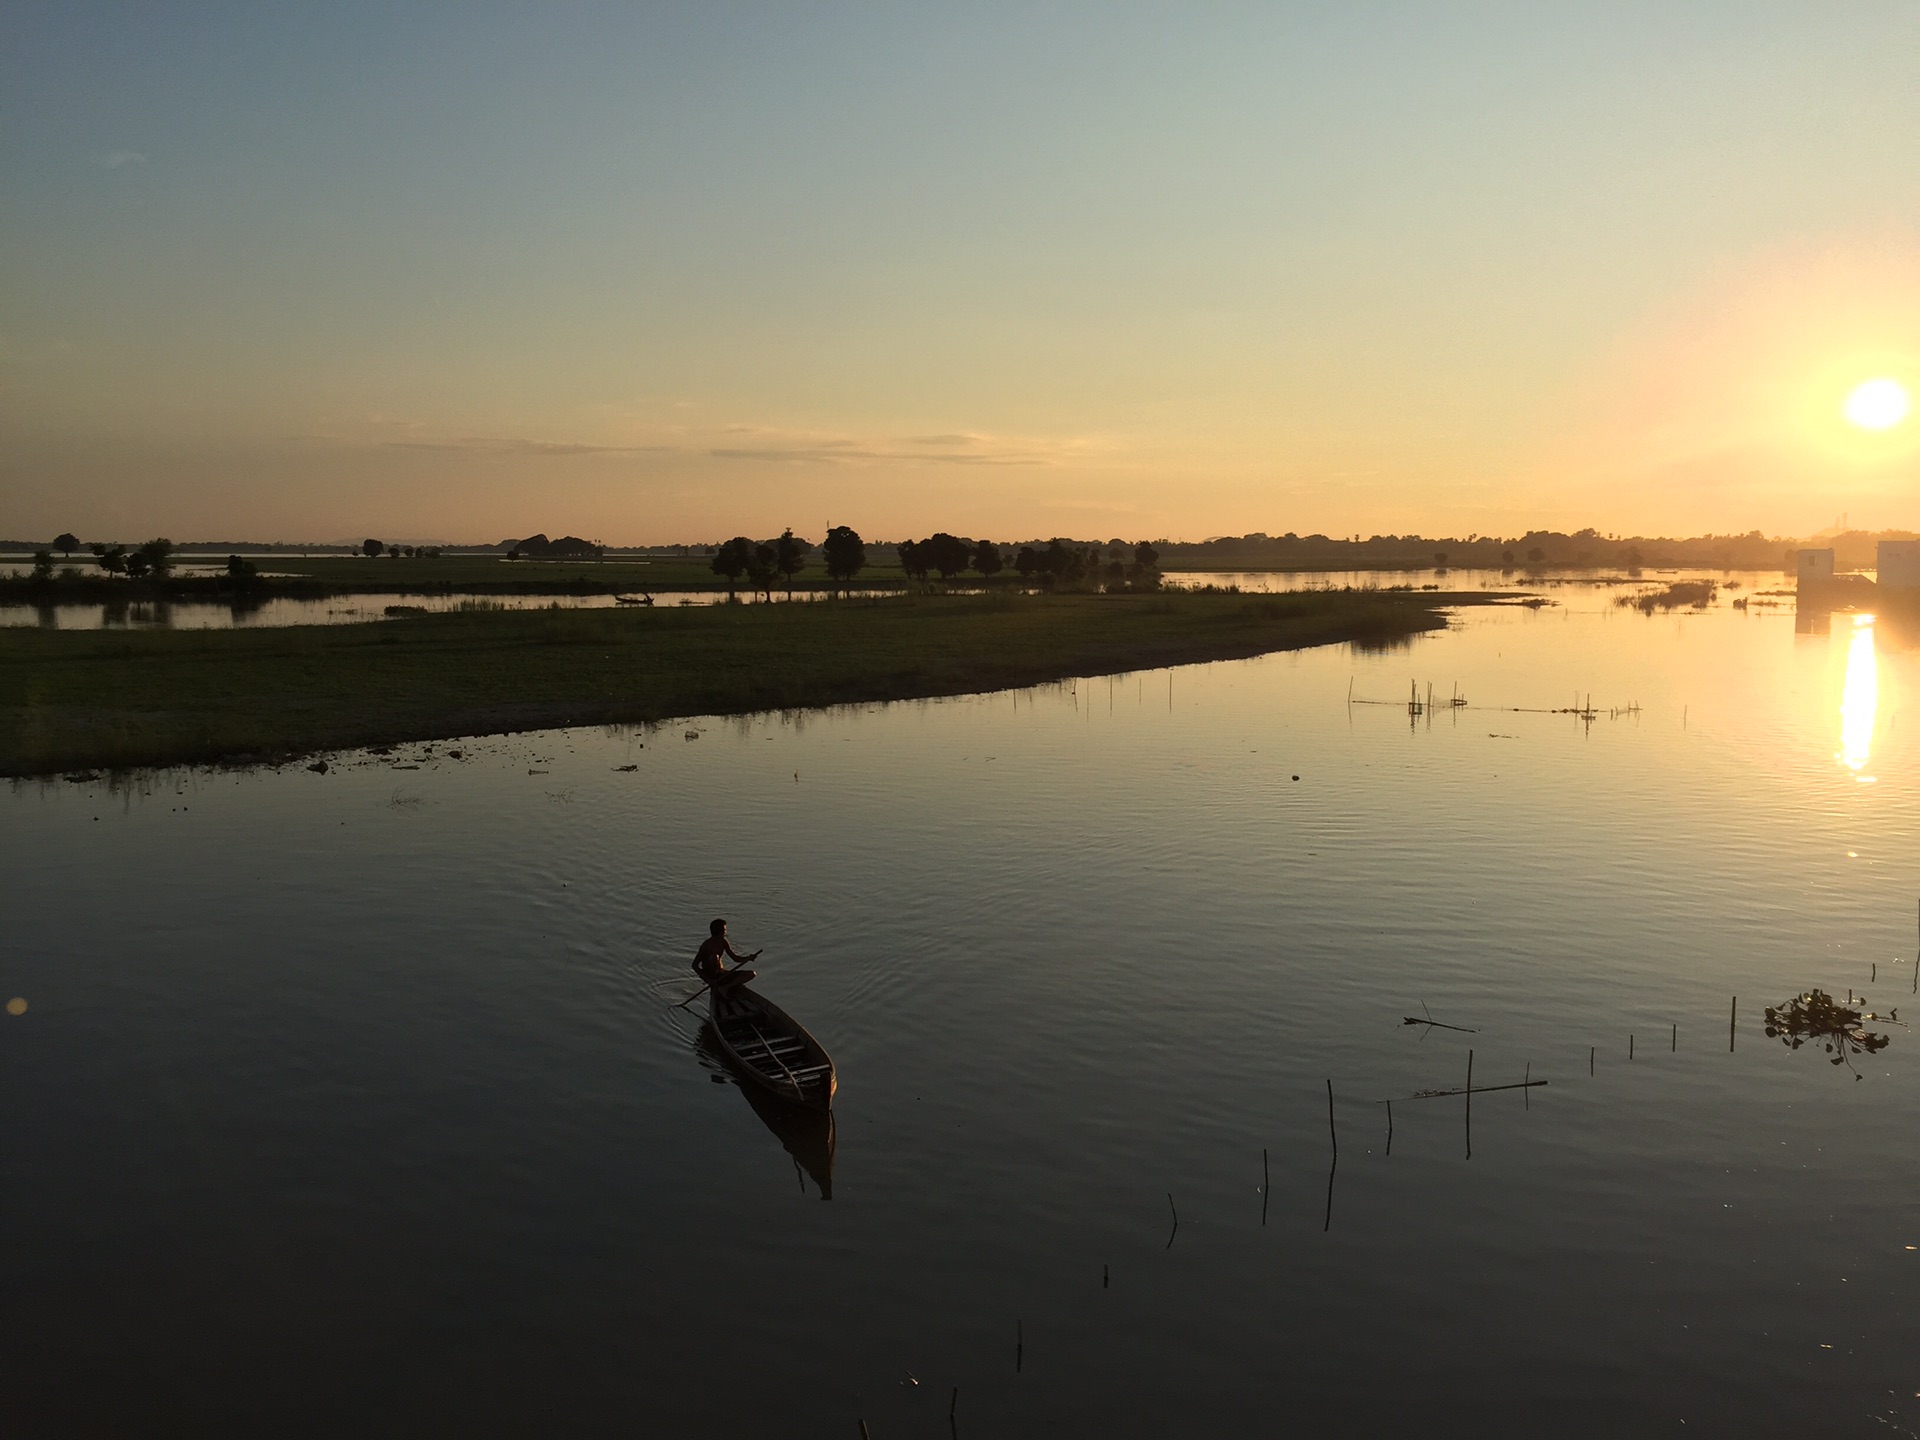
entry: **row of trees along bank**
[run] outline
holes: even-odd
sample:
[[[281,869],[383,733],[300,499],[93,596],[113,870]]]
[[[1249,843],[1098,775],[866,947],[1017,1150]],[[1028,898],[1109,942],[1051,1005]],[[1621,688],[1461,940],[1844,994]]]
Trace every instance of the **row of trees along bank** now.
[[[1120,540],[1086,546],[1056,538],[1043,547],[1020,545],[1012,554],[1011,565],[1023,584],[1047,587],[1093,587],[1111,591],[1158,589],[1161,580],[1157,550],[1144,540],[1131,546]],[[1010,565],[1001,547],[988,540],[974,541],[941,532],[921,541],[904,541],[897,546],[901,566],[912,579],[925,581],[936,571],[943,581],[952,581],[971,568],[990,581]]]
[[[129,582],[167,582],[175,564],[175,543],[166,538],[155,538],[134,547],[116,543],[94,543],[88,546],[97,567],[109,577],[119,577]],[[219,589],[252,590],[260,584],[257,568],[252,561],[238,555],[228,555],[224,578]],[[36,550],[27,583],[34,589],[49,589],[56,584],[54,549]],[[70,556],[81,544],[69,534],[57,538],[54,546]],[[62,572],[60,583],[81,582],[83,577],[79,568],[68,566]]]
[[[1056,538],[1045,546],[1023,545],[1014,550],[1010,565],[1024,584],[1046,587],[1088,587],[1112,590],[1151,590],[1160,587],[1159,554],[1149,542],[1081,545]],[[726,579],[732,596],[744,577],[751,591],[770,597],[775,582],[783,579],[790,599],[795,576],[805,568],[814,546],[788,529],[778,539],[758,542],[739,535],[716,548],[710,565],[714,572]],[[943,582],[951,582],[971,569],[989,582],[1009,568],[1009,559],[997,543],[939,532],[925,539],[900,541],[895,546],[900,567],[910,579],[925,582],[936,573]],[[868,564],[865,542],[850,526],[831,526],[820,549],[827,575],[839,586],[851,582]]]

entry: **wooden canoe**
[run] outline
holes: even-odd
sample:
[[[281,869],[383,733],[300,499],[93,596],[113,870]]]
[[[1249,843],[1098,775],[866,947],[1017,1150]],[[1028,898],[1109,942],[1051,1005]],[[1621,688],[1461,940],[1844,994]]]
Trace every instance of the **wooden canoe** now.
[[[829,1111],[838,1083],[833,1061],[819,1042],[785,1011],[743,984],[721,992],[710,992],[710,1020],[721,1050],[736,1069],[778,1099],[813,1110]]]

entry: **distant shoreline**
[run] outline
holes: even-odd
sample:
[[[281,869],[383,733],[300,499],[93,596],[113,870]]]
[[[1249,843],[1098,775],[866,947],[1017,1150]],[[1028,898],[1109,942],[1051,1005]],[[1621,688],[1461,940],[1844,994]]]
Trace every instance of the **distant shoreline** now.
[[[1386,647],[1447,624],[1442,608],[1513,601],[1521,592],[1318,591],[1263,595],[1171,592],[1139,595],[915,595],[803,605],[630,608],[453,613],[360,626],[133,632],[0,629],[0,774],[13,777],[196,764],[280,763],[342,749],[590,724],[655,722],[683,716],[788,710],[974,693],[1338,643]]]

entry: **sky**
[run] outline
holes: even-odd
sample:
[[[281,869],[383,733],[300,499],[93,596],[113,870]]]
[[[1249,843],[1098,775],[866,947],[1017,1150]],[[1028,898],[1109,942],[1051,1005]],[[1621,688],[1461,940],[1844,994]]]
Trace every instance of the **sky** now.
[[[1624,534],[1920,526],[1920,421],[1866,432],[1840,416],[1852,386],[1882,376],[1920,387],[1920,4],[1695,0],[1691,3],[1118,5],[97,5],[0,6],[0,536],[490,542],[540,531],[639,545],[854,526],[865,534],[1196,538],[1253,531],[1459,535],[1587,526]]]

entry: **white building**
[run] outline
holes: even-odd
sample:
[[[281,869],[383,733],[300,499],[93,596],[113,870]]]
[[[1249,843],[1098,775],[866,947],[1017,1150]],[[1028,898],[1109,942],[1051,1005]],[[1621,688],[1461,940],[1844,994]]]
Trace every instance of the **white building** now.
[[[1797,551],[1797,583],[1802,586],[1830,582],[1835,578],[1835,550],[1830,548],[1802,548]]]
[[[1920,540],[1895,541],[1883,540],[1878,542],[1877,561],[1877,582],[1879,587],[1891,589],[1920,589]]]

